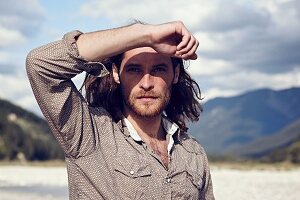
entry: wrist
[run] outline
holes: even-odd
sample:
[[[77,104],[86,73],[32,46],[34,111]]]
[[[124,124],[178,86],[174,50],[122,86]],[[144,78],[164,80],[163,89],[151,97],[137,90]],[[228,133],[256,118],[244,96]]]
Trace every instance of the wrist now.
[[[153,26],[148,24],[142,24],[138,23],[134,25],[137,33],[140,35],[139,38],[137,47],[152,47],[153,42],[152,35]]]

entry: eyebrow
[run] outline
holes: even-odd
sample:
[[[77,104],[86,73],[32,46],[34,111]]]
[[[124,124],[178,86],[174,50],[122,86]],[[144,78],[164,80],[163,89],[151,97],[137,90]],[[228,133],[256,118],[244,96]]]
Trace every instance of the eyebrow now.
[[[154,65],[154,67],[162,67],[162,66],[166,68],[168,68],[168,65],[165,63],[162,63]]]
[[[125,64],[124,68],[131,67],[141,67],[141,65],[140,64],[130,63],[129,64]]]
[[[140,64],[132,63],[128,63],[130,64],[125,64],[124,68],[125,66],[126,68],[129,67],[141,67],[141,65]],[[161,66],[166,68],[169,66],[165,63],[161,63],[159,64],[155,64],[154,67],[161,67]]]

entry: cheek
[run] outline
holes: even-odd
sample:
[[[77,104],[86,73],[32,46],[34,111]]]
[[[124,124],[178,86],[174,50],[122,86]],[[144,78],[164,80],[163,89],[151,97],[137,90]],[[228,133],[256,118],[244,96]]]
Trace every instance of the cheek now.
[[[136,85],[137,84],[133,84],[133,82],[127,81],[121,81],[121,85],[122,91],[124,97],[127,98],[134,93]]]
[[[155,80],[157,89],[161,90],[165,90],[170,88],[171,86],[172,88],[172,80],[164,79],[158,78],[160,79]]]
[[[121,74],[120,79],[120,83],[123,88],[127,88],[127,90],[131,90],[134,86],[133,80],[131,80],[131,79],[127,77],[128,78],[124,78],[127,76],[124,77],[124,75],[122,76]]]
[[[123,86],[124,87],[129,89],[127,90],[130,90],[136,86],[136,84],[137,86],[140,80],[140,77],[129,74],[127,74],[124,72],[122,73],[121,73],[120,77],[120,81]]]

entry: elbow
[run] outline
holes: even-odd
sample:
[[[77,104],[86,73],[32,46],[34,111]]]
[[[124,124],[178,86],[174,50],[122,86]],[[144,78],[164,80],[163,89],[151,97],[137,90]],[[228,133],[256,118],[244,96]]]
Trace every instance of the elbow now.
[[[39,71],[39,67],[42,65],[39,64],[40,60],[40,56],[37,49],[34,49],[30,51],[26,57],[26,63],[25,61],[26,71],[29,78],[30,78],[32,74],[33,74],[38,71]]]
[[[34,66],[35,66],[38,55],[37,57],[37,53],[35,49],[34,49],[32,50],[28,53],[28,54],[26,58],[26,70],[29,71],[30,71],[30,69]]]

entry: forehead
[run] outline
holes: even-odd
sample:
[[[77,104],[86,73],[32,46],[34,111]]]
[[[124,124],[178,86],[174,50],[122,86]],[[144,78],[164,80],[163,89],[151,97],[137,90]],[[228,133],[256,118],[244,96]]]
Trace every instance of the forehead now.
[[[149,47],[140,47],[142,48],[137,48],[124,52],[123,57],[122,64],[123,66],[128,63],[141,64],[141,65],[145,64],[149,64],[149,65],[153,64],[162,63],[170,65],[172,64],[171,59],[171,57],[161,54],[158,53],[153,49]]]

